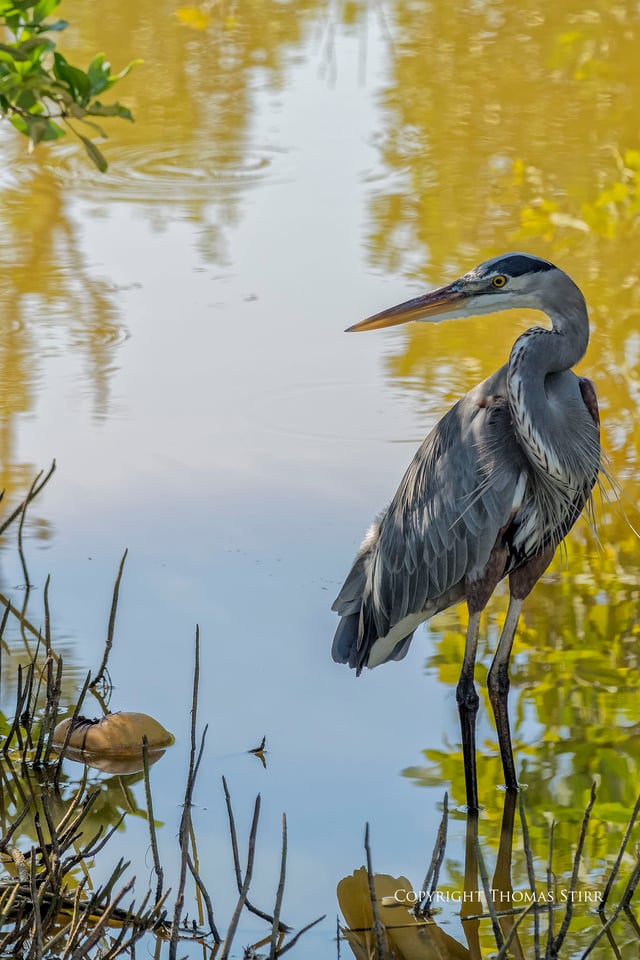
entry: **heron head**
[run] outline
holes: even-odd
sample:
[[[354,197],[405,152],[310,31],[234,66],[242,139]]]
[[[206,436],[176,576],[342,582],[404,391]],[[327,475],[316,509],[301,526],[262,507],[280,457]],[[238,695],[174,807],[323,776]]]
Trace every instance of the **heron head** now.
[[[376,314],[348,328],[347,332],[356,332],[380,328],[405,323],[411,320],[437,322],[449,319],[475,316],[517,307],[526,307],[546,310],[544,293],[547,287],[551,287],[556,276],[570,279],[549,261],[524,253],[510,253],[487,260],[457,280],[451,283]]]

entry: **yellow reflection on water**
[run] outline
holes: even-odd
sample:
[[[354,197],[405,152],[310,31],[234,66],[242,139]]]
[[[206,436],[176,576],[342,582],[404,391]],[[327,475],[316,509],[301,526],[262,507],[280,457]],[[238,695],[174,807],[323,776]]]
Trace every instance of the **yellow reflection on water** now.
[[[418,3],[392,5],[396,40],[391,58],[390,85],[384,96],[384,137],[381,154],[389,175],[373,187],[369,244],[371,261],[378,269],[398,271],[423,287],[450,280],[485,258],[510,249],[524,249],[554,261],[573,276],[586,294],[592,319],[591,346],[578,371],[595,380],[603,418],[603,444],[615,486],[603,481],[610,502],[598,509],[597,536],[583,524],[570,535],[568,547],[527,602],[512,664],[518,764],[532,810],[565,808],[564,822],[576,820],[593,777],[601,777],[601,797],[613,822],[623,822],[634,802],[640,773],[637,673],[640,481],[638,474],[639,291],[636,249],[640,224],[640,160],[637,119],[631,106],[640,96],[640,74],[637,69],[640,14],[631,7],[602,3],[593,6],[521,4]],[[416,324],[388,360],[388,375],[398,384],[406,383],[432,422],[451,402],[507,360],[512,341],[535,318],[504,315],[422,329]],[[428,664],[444,682],[455,684],[462,658],[465,612],[456,611],[435,624],[436,649]],[[459,751],[426,749],[427,766],[406,773],[431,786],[451,779],[459,802],[463,797]],[[486,621],[485,661],[478,674],[482,686],[504,613],[505,598],[495,600]],[[501,778],[495,745],[489,740],[480,769],[481,795],[490,796]],[[609,847],[614,847],[617,827],[609,832]]]
[[[410,0],[325,5],[321,0],[203,3],[109,0],[100,18],[91,4],[64,0],[62,13],[73,25],[60,39],[61,50],[84,63],[103,49],[117,70],[136,57],[145,58],[116,92],[132,110],[137,122],[109,125],[108,174],[99,178],[71,143],[59,148],[41,147],[31,159],[17,137],[3,144],[8,158],[0,192],[0,251],[6,265],[0,287],[0,485],[10,492],[31,482],[35,465],[22,462],[17,446],[19,420],[35,406],[42,353],[54,349],[83,359],[95,419],[112,415],[111,383],[129,326],[112,283],[92,269],[73,199],[89,200],[92,225],[99,223],[106,205],[126,202],[160,234],[173,219],[190,223],[202,262],[226,269],[232,261],[229,236],[245,214],[248,193],[291,178],[302,147],[293,134],[287,150],[254,137],[256,90],[285,98],[288,65],[315,51],[309,70],[331,76],[331,31],[337,22],[351,32],[375,21],[385,38],[384,81],[374,93],[380,112],[369,139],[379,145],[378,168],[361,173],[366,186],[364,240],[372,270],[395,276],[394,288],[440,283],[498,252],[522,248],[552,260],[572,274],[588,298],[593,338],[580,371],[595,380],[602,410],[604,447],[621,488],[620,503],[605,507],[597,525],[600,544],[583,524],[572,533],[567,551],[528,600],[512,663],[512,697],[518,769],[529,786],[530,811],[553,809],[573,837],[593,775],[600,774],[603,824],[593,857],[613,851],[615,830],[625,821],[640,777],[637,702],[639,544],[625,513],[637,529],[640,359],[638,241],[640,147],[638,132],[640,12],[630,4],[616,3],[461,2]],[[408,329],[387,358],[386,375],[434,421],[455,399],[505,361],[515,337],[534,319],[533,313]],[[446,684],[455,684],[461,659],[464,610],[434,625],[435,650],[427,665]],[[452,782],[456,801],[463,799],[461,754],[426,743],[425,767],[408,771],[418,782]],[[311,225],[317,249],[331,250],[350,198],[335,194],[336,218],[327,217],[320,195]],[[481,796],[487,801],[501,777],[495,743],[488,736],[479,770]],[[485,621],[485,669],[504,615],[505,596],[495,600]],[[278,250],[265,231],[264,249],[278,271],[300,242]],[[298,388],[307,368],[302,354],[293,364],[292,383]],[[344,142],[323,153],[339,170]],[[365,299],[365,278],[354,274],[355,302]],[[366,79],[366,43],[361,63],[348,66]],[[335,326],[340,323],[341,290],[335,289]],[[336,546],[336,571],[343,564],[344,545]],[[318,444],[317,473],[322,474],[323,451]]]
[[[116,68],[142,56],[145,60],[117,90],[117,96],[132,109],[137,122],[107,124],[112,139],[103,146],[111,168],[102,178],[87,164],[70,135],[63,145],[27,156],[26,143],[7,126],[0,212],[0,254],[6,266],[0,288],[0,487],[10,497],[29,483],[39,465],[16,462],[16,417],[33,409],[41,358],[51,350],[83,357],[97,420],[111,414],[110,385],[117,362],[117,348],[128,332],[119,310],[116,288],[91,272],[73,207],[74,196],[96,198],[95,218],[101,218],[100,203],[119,200],[144,203],[146,216],[160,229],[169,214],[162,211],[170,203],[174,218],[180,205],[188,219],[202,224],[200,243],[209,262],[228,264],[225,233],[239,219],[238,204],[242,191],[270,177],[280,158],[267,147],[248,147],[256,71],[262,71],[275,91],[282,82],[283,55],[302,42],[310,16],[323,5],[318,0],[288,4],[273,2],[250,5],[204,4],[201,14],[172,2],[136,4],[135,11],[124,3],[108,2],[103,18],[85,4],[66,0],[63,13],[72,26],[57,39],[60,50],[83,63],[100,50],[105,50]]]

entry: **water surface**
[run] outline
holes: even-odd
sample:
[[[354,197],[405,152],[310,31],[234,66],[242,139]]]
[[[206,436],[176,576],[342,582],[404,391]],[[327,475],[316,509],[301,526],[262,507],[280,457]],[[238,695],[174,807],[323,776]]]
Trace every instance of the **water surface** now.
[[[228,8],[110,1],[101,20],[75,0],[66,0],[64,14],[73,23],[62,48],[82,61],[104,49],[117,69],[136,55],[145,58],[117,93],[135,112],[136,125],[111,124],[106,176],[95,173],[72,142],[28,156],[21,140],[4,130],[2,196],[2,482],[13,499],[54,456],[59,471],[32,513],[28,539],[34,606],[50,571],[53,623],[75,678],[100,661],[116,565],[129,547],[110,671],[115,683],[110,707],[151,713],[176,735],[178,743],[153,770],[157,817],[166,823],[161,842],[171,865],[186,757],[195,624],[203,637],[201,722],[210,724],[195,821],[217,908],[224,917],[234,900],[220,776],[226,774],[246,830],[255,792],[264,803],[254,900],[271,904],[278,879],[280,812],[289,819],[289,884],[282,915],[295,927],[326,912],[303,955],[327,957],[335,927],[337,881],[362,863],[363,823],[370,821],[376,867],[421,882],[448,789],[455,807],[465,801],[454,691],[463,646],[464,610],[449,612],[417,636],[407,659],[360,678],[330,662],[331,603],[371,516],[389,500],[418,442],[452,401],[506,360],[514,337],[538,317],[510,315],[345,338],[343,328],[506,249],[526,249],[566,267],[585,292],[593,321],[592,343],[580,369],[598,384],[609,465],[622,486],[621,502],[600,509],[597,539],[584,522],[528,602],[512,663],[514,735],[529,812],[542,845],[550,810],[569,851],[594,774],[601,777],[597,829],[585,875],[597,884],[634,801],[638,778],[637,648],[638,543],[625,514],[638,526],[638,288],[636,257],[638,212],[637,71],[638,13],[624,6],[568,4],[541,12],[536,4],[352,3],[290,2]],[[480,728],[480,786],[491,851],[502,804],[496,739],[485,709]],[[478,679],[482,683],[507,605],[503,589],[487,610]],[[143,863],[148,842],[142,821],[112,841]],[[463,856],[463,820],[451,829],[447,880],[455,886]],[[3,554],[3,589],[20,597],[21,573],[9,548]],[[267,770],[245,752],[267,734]],[[447,929],[461,937],[453,909]]]

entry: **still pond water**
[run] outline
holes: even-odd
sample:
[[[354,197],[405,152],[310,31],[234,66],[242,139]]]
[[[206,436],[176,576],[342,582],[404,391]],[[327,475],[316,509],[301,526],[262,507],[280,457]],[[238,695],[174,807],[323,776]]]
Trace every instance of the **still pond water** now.
[[[640,11],[631,3],[404,2],[180,3],[106,0],[99,7],[66,0],[61,13],[74,25],[60,39],[62,51],[83,63],[103,49],[116,70],[137,56],[145,60],[117,90],[137,121],[110,125],[107,174],[99,176],[72,142],[27,155],[24,143],[3,126],[0,187],[1,481],[12,501],[25,492],[35,472],[56,458],[58,472],[31,512],[27,542],[34,618],[48,572],[56,647],[65,653],[68,704],[101,657],[115,572],[124,547],[129,547],[110,669],[115,686],[109,708],[149,712],[175,734],[177,743],[151,772],[166,870],[176,869],[175,841],[187,755],[195,624],[202,639],[200,724],[210,726],[194,811],[202,867],[221,919],[235,903],[221,776],[229,781],[243,838],[256,792],[264,799],[252,900],[271,907],[277,883],[282,811],[289,824],[288,883],[282,917],[295,927],[326,914],[298,952],[309,959],[335,956],[336,884],[363,863],[363,825],[369,821],[375,869],[422,883],[448,790],[453,808],[442,883],[459,890],[464,858],[464,794],[455,692],[463,644],[464,610],[449,612],[418,633],[407,659],[356,679],[329,659],[335,620],[329,609],[368,522],[391,496],[418,442],[453,400],[505,361],[514,338],[537,317],[510,315],[345,338],[345,326],[506,250],[525,249],[557,262],[577,280],[590,304],[593,339],[580,369],[598,385],[610,469],[621,484],[620,501],[598,506],[598,540],[582,521],[527,604],[512,663],[514,739],[537,863],[544,872],[549,818],[557,819],[558,876],[568,876],[571,849],[594,776],[600,787],[580,878],[586,889],[601,889],[640,782],[638,659],[638,529],[640,356],[640,142],[638,134]],[[496,738],[483,700],[480,731],[481,836],[488,861],[494,860],[503,801]],[[151,869],[142,815],[113,838],[109,856],[126,855],[143,886]],[[507,605],[502,590],[485,616],[478,678],[482,686]],[[9,541],[2,554],[2,590],[20,603],[21,572]],[[122,782],[97,775],[109,815],[124,805]],[[16,643],[2,664],[5,704],[24,649]],[[442,923],[451,936],[464,942],[454,903],[443,908]],[[267,735],[268,768],[245,753]],[[575,921],[586,937],[599,923],[585,906]],[[264,928],[249,918],[237,943],[257,941]],[[621,955],[637,956],[637,945],[621,931]],[[139,781],[126,801],[145,807]],[[521,851],[515,875],[527,881]],[[578,934],[566,956],[581,955]]]

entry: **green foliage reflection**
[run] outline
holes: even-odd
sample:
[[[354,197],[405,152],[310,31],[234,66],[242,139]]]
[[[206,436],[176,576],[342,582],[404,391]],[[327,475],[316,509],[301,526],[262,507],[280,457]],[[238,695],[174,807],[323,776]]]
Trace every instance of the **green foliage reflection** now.
[[[536,831],[544,831],[546,813],[572,826],[579,820],[593,777],[600,778],[600,822],[587,851],[590,858],[609,857],[635,799],[640,770],[638,711],[638,591],[640,556],[637,533],[640,496],[640,422],[637,415],[640,377],[640,286],[635,252],[640,210],[640,152],[635,113],[629,106],[640,98],[637,49],[640,38],[639,11],[604,0],[586,9],[575,1],[552,9],[525,0],[516,13],[502,0],[491,5],[395,0],[392,20],[395,34],[388,85],[383,96],[385,134],[379,157],[389,174],[374,186],[370,202],[369,259],[378,270],[398,271],[426,286],[443,282],[488,257],[510,249],[525,249],[558,263],[575,278],[585,292],[592,319],[591,346],[579,370],[596,381],[603,420],[603,444],[616,488],[597,517],[597,538],[583,524],[571,533],[569,544],[527,602],[512,661],[511,712],[515,722],[516,762]],[[540,320],[532,312],[531,317],[487,317],[465,323],[407,327],[406,339],[386,363],[393,382],[413,392],[424,413],[425,433],[453,401],[506,360],[512,343],[524,327]],[[443,683],[455,684],[460,670],[466,614],[459,609],[433,624],[433,652],[426,663]],[[455,743],[451,749],[425,750],[426,764],[408,769],[405,774],[430,785],[450,782],[457,802],[464,802],[461,752]],[[497,597],[482,625],[485,645],[477,676],[486,711],[486,674],[504,616],[505,597]],[[489,808],[502,777],[496,744],[492,738],[480,748],[479,789]]]

